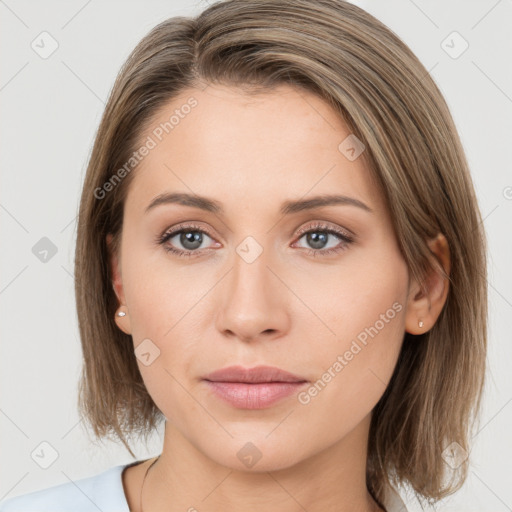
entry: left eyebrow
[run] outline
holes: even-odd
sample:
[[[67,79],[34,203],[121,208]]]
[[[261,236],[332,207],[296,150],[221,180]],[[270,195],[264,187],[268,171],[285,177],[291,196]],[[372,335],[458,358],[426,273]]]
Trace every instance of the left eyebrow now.
[[[304,200],[285,201],[280,210],[283,215],[291,214],[306,210],[318,208],[325,206],[338,205],[356,206],[368,212],[373,213],[373,210],[363,202],[355,198],[343,195],[320,195]]]
[[[363,202],[355,198],[342,195],[321,195],[303,200],[293,200],[285,201],[282,205],[280,211],[281,215],[288,215],[307,210],[314,209],[326,206],[337,205],[355,206],[373,214],[373,210]],[[221,204],[217,201],[208,197],[185,193],[164,193],[155,197],[145,210],[146,214],[153,209],[160,205],[169,204],[179,204],[197,208],[217,214],[223,214],[224,210]]]

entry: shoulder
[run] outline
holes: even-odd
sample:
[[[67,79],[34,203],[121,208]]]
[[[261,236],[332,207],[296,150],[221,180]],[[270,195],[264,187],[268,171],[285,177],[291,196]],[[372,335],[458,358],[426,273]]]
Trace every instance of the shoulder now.
[[[110,468],[100,473],[90,477],[68,482],[5,500],[0,502],[0,512],[70,512],[96,512],[100,510],[104,512],[130,512],[124,493],[121,475],[126,465],[119,465]]]
[[[406,506],[400,495],[398,488],[393,485],[394,484],[389,483],[385,490],[385,495],[383,503],[387,512],[407,512]]]

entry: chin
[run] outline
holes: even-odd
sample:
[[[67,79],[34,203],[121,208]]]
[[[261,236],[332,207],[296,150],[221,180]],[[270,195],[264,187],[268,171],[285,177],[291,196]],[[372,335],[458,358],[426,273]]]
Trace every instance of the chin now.
[[[219,464],[237,471],[252,473],[256,473],[283,470],[295,465],[308,455],[302,451],[298,451],[297,446],[305,445],[287,436],[280,436],[275,432],[266,437],[272,429],[263,431],[259,429],[253,436],[250,431],[236,435],[229,441],[206,447],[205,454]]]

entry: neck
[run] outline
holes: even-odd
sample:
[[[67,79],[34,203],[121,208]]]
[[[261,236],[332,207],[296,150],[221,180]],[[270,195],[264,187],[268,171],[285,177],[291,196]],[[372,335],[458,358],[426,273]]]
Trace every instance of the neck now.
[[[370,416],[335,444],[322,451],[291,465],[273,463],[272,467],[264,468],[263,457],[249,469],[244,470],[219,464],[208,457],[187,439],[177,429],[167,422],[162,453],[149,472],[143,488],[143,510],[154,512],[173,512],[206,509],[213,512],[233,512],[241,510],[264,510],[270,508],[286,512],[295,512],[299,510],[349,512],[373,512],[382,511],[371,497],[366,488],[366,463],[367,441]]]

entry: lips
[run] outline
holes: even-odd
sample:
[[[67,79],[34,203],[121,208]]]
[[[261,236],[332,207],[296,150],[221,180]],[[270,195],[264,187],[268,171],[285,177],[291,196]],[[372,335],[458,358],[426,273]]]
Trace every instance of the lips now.
[[[231,366],[213,372],[202,378],[214,395],[238,409],[263,409],[271,406],[298,392],[308,381],[303,377],[291,373],[276,367],[266,366],[259,366],[252,368],[245,368],[241,366]]]
[[[276,367],[262,365],[251,368],[245,368],[241,366],[231,366],[213,372],[202,378],[205,380],[215,382],[247,383],[251,384],[277,382],[295,383],[308,382],[305,378],[291,373]]]

